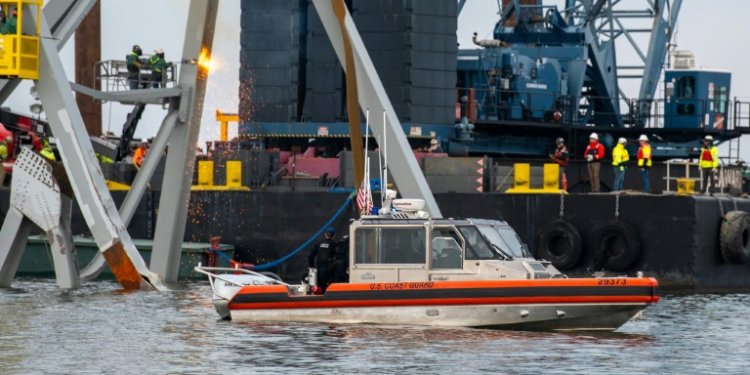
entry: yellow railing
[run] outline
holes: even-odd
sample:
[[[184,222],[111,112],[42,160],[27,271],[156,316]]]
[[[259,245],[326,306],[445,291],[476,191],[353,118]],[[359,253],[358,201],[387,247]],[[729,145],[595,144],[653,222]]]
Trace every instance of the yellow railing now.
[[[0,24],[0,78],[39,79],[40,28],[40,22],[43,0],[4,1],[0,0],[0,7],[7,18],[4,24]],[[23,20],[30,18],[24,17],[24,13],[33,7],[36,11],[35,25],[24,25]],[[13,22],[17,23],[15,32],[11,33],[9,29]]]

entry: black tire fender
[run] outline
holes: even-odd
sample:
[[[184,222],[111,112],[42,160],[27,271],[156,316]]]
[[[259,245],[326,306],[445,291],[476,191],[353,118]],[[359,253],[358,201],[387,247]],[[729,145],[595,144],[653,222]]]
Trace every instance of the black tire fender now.
[[[742,211],[730,211],[723,216],[721,224],[719,240],[720,240],[720,250],[722,257],[726,262],[734,264],[746,264],[750,259],[750,213]]]
[[[591,247],[594,263],[593,268],[596,269],[603,267],[608,270],[613,271],[624,271],[634,264],[640,256],[641,250],[641,242],[640,237],[636,229],[625,221],[619,220],[612,220],[600,224],[594,228],[592,236]]]
[[[580,260],[583,252],[581,237],[578,230],[570,223],[563,220],[556,220],[542,228],[537,234],[535,244],[535,251],[538,258],[544,259],[550,261],[554,266],[560,270],[569,270],[576,266]]]

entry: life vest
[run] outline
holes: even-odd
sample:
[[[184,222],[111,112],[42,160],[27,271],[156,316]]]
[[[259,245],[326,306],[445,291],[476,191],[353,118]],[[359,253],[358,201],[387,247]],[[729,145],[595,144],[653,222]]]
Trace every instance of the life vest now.
[[[147,153],[147,150],[143,147],[138,147],[135,152],[133,159],[133,163],[137,166],[140,167],[142,164],[145,157]]]
[[[647,167],[647,168],[652,166],[651,149],[650,144],[646,144],[640,147],[637,154],[638,167]]]
[[[717,168],[719,164],[718,155],[718,150],[716,146],[710,146],[709,148],[703,147],[701,150],[700,163],[700,168],[706,169],[710,169]]]
[[[566,146],[561,148],[556,149],[555,153],[554,154],[554,161],[558,164],[563,167],[567,166],[569,163],[569,153]]]

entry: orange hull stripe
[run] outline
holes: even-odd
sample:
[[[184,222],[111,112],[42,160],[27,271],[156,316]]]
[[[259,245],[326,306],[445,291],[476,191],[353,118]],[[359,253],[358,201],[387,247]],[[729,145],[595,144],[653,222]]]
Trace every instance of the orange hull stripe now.
[[[304,301],[257,303],[229,303],[229,310],[273,309],[329,308],[349,308],[372,307],[407,306],[452,305],[482,305],[530,304],[565,303],[576,304],[599,303],[654,303],[659,300],[659,296],[592,296],[558,297],[552,296],[548,297],[523,297],[489,298],[447,298],[404,300],[362,300],[340,301]]]
[[[643,286],[658,287],[658,281],[653,278],[621,278],[603,279],[588,278],[584,279],[553,279],[531,280],[500,280],[478,281],[451,281],[417,282],[371,283],[344,283],[332,284],[327,288],[327,292],[354,291],[372,291],[371,285],[376,284],[388,285],[401,284],[407,285],[404,289],[424,289],[418,287],[412,288],[407,286],[410,284],[423,284],[428,283],[433,284],[428,289],[470,289],[493,288],[538,287],[592,287],[609,286],[634,287]],[[280,285],[253,285],[243,287],[237,294],[288,293],[287,287]],[[607,280],[624,280],[624,284],[610,285],[601,283]]]

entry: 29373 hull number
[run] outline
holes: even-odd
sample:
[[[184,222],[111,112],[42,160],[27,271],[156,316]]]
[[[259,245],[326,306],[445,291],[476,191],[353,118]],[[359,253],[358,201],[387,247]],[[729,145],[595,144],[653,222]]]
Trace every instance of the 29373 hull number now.
[[[604,278],[598,280],[598,285],[603,286],[626,286],[628,281],[624,278]]]

